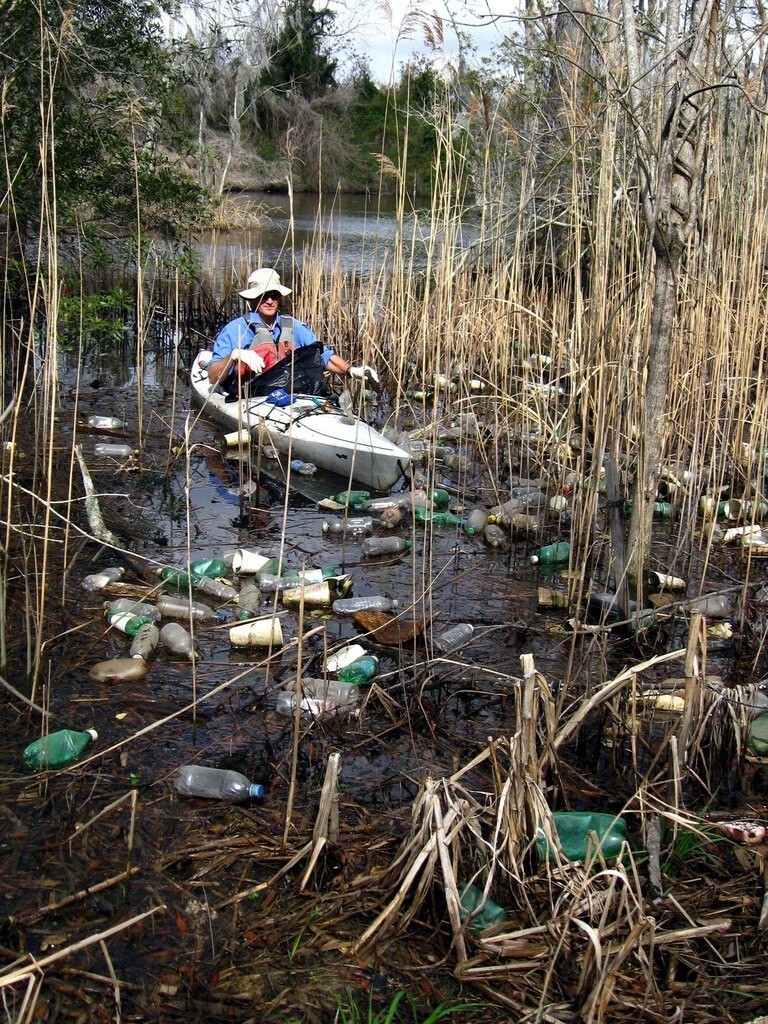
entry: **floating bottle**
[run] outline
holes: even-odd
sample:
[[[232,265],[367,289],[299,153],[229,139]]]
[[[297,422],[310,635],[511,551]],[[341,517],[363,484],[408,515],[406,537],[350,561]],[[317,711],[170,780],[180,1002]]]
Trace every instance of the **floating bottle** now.
[[[100,457],[123,458],[128,458],[136,454],[138,450],[126,443],[112,442],[99,442],[94,445],[94,454]]]
[[[306,678],[302,682],[302,694],[298,709],[303,716],[317,718],[324,716],[343,716],[352,712],[359,699],[359,692],[356,686],[351,683],[337,680],[326,680]],[[275,711],[285,717],[295,715],[297,693],[289,691],[280,691],[277,696]]]
[[[340,681],[346,682],[358,686],[370,681],[378,672],[379,660],[377,656],[372,654],[365,654],[355,661],[348,665],[338,670],[337,677]]]
[[[194,577],[220,578],[227,575],[227,566],[224,560],[220,558],[214,557],[212,558],[198,559],[190,562],[189,569],[190,574]]]
[[[135,615],[129,612],[117,611],[107,611],[106,616],[109,626],[118,630],[131,637],[135,637],[139,630],[150,621],[144,617],[139,615]]]
[[[156,606],[146,602],[140,602],[130,598],[123,597],[110,601],[104,603],[105,613],[112,612],[125,612],[140,616],[150,622],[158,621],[162,615]]]
[[[160,641],[167,650],[176,655],[186,657],[190,660],[194,660],[195,654],[193,641],[190,633],[178,623],[172,622],[162,626],[159,633]]]
[[[334,673],[351,664],[368,653],[360,644],[352,644],[347,645],[328,657],[325,668],[328,672]]]
[[[317,472],[317,468],[315,464],[298,459],[293,459],[290,464],[292,471],[304,476],[309,476],[313,475]]]
[[[374,524],[373,518],[369,516],[348,518],[332,517],[323,521],[322,528],[323,533],[341,536],[366,534],[370,534],[373,530]]]
[[[138,631],[134,637],[129,651],[131,658],[140,659],[146,662],[151,656],[155,650],[160,640],[160,632],[157,626],[152,622],[143,626]]]
[[[238,598],[238,605],[241,610],[241,617],[246,617],[250,614],[258,614],[261,607],[261,599],[262,593],[255,581],[248,581],[241,586]]]
[[[570,861],[582,861],[586,859],[588,852],[594,852],[594,844],[590,833],[596,833],[603,857],[607,860],[616,859],[626,838],[626,823],[622,818],[606,813],[586,811],[582,812],[555,812],[552,816],[558,839],[564,855]],[[552,854],[543,831],[540,827],[537,832],[536,843],[539,855],[543,860]]]
[[[351,615],[363,611],[392,611],[398,607],[398,601],[381,595],[371,595],[336,599],[332,605],[332,611],[338,615]]]
[[[40,770],[64,766],[71,763],[81,756],[90,743],[98,738],[98,733],[93,729],[82,731],[65,729],[54,732],[31,743],[23,750],[23,758],[25,763],[29,768]]]
[[[297,584],[296,577],[285,577],[267,573],[261,573],[256,577],[257,585],[262,593],[278,593],[295,588]]]
[[[459,892],[459,916],[462,923],[470,919],[469,930],[474,934],[479,933],[506,920],[506,911],[489,897],[483,898],[483,890],[470,883]]]
[[[541,547],[538,552],[531,556],[531,562],[535,564],[555,564],[568,561],[570,557],[570,543],[566,542],[559,542]]]
[[[148,667],[144,659],[133,656],[128,658],[119,658],[106,660],[93,665],[88,673],[88,680],[98,683],[135,682],[142,680],[147,675]]]
[[[363,542],[362,549],[362,555],[365,557],[370,557],[402,554],[411,548],[411,542],[395,536],[389,536],[385,537],[374,537],[368,538]]]
[[[264,798],[264,789],[262,785],[250,782],[247,777],[236,771],[228,769],[220,769],[197,765],[184,765],[178,769],[178,773],[173,783],[175,791],[182,796],[205,798],[233,802]]]
[[[403,514],[400,508],[395,506],[387,508],[381,511],[379,519],[379,526],[385,529],[396,529],[401,525],[403,518]]]
[[[734,606],[732,594],[707,594],[693,600],[687,605],[689,611],[698,613],[710,618],[727,618],[733,614]]]
[[[124,568],[120,567],[107,567],[96,573],[88,575],[82,580],[82,588],[87,591],[96,591],[108,587],[110,583],[117,582],[122,578],[125,572]]]
[[[208,577],[200,577],[195,588],[200,592],[216,598],[222,601],[237,601],[238,595],[238,590],[234,587],[226,583],[222,580]]]
[[[160,594],[157,599],[157,611],[164,617],[201,621],[212,620],[224,621],[225,614],[212,608],[203,602],[191,601],[181,596],[164,594]]]
[[[87,424],[90,428],[95,430],[116,431],[124,430],[128,423],[116,416],[92,415],[87,418]]]
[[[360,510],[366,512],[381,512],[396,508],[401,508],[405,499],[407,505],[407,500],[400,496],[389,495],[389,496],[374,498],[367,500],[361,504]]]
[[[436,511],[425,508],[416,508],[414,512],[415,520],[420,523],[429,523],[435,526],[463,526],[465,520],[460,518],[449,512],[445,511]]]
[[[485,510],[481,508],[476,508],[471,511],[464,522],[464,531],[469,536],[474,536],[482,533],[487,523],[487,514]]]
[[[490,547],[497,548],[505,547],[508,543],[509,539],[508,533],[499,525],[488,521],[483,530],[483,537],[485,541]]]
[[[171,567],[164,567],[157,570],[157,575],[166,583],[181,590],[185,590],[190,588],[197,589],[202,578],[191,574],[183,569]]]
[[[342,505],[347,505],[353,508],[359,508],[365,502],[369,501],[372,498],[370,492],[365,490],[347,490],[333,496],[334,501]]]
[[[474,632],[474,628],[472,624],[468,623],[460,623],[451,627],[435,637],[433,642],[435,649],[441,653],[449,653],[467,644],[472,640]]]
[[[509,515],[506,525],[509,529],[516,533],[526,533],[535,532],[539,529],[540,521],[538,516],[528,513],[519,512]]]

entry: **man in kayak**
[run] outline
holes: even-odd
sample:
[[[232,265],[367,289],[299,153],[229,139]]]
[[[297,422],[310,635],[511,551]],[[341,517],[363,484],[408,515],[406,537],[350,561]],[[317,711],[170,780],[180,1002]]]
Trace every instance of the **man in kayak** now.
[[[270,369],[293,349],[318,344],[318,339],[308,326],[295,318],[280,314],[280,300],[292,292],[282,284],[278,274],[272,268],[259,268],[249,275],[247,288],[238,293],[248,304],[247,314],[236,318],[224,326],[215,339],[211,362],[208,367],[208,378],[212,385],[220,384],[233,395],[248,381]],[[322,348],[322,359],[325,369],[340,376],[362,381],[369,380],[379,384],[378,374],[373,367],[366,365],[352,366],[327,347]]]

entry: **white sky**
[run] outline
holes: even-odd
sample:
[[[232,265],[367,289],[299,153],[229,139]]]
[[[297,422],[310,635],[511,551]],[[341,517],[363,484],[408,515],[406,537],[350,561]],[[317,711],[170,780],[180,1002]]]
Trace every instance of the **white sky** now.
[[[508,0],[438,0],[418,6],[405,0],[327,0],[329,6],[337,15],[337,28],[343,31],[349,28],[354,48],[369,57],[372,79],[382,84],[388,83],[393,73],[396,79],[400,67],[412,53],[436,53],[426,44],[424,29],[417,23],[421,20],[429,22],[435,14],[442,18],[444,37],[442,52],[448,59],[459,51],[456,33],[450,24],[453,19],[458,30],[470,36],[478,56],[488,55],[494,46],[501,40],[503,32],[511,29],[509,18],[514,4]],[[506,19],[496,24],[494,18],[500,14]]]

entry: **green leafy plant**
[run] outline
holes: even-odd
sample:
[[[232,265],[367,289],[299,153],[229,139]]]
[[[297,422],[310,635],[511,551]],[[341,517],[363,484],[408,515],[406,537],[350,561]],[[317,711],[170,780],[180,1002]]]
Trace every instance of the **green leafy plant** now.
[[[373,994],[370,995],[367,1006],[363,1008],[351,998],[351,993],[347,994],[347,1003],[339,1002],[335,1019],[336,1024],[437,1024],[441,1021],[450,1020],[454,1014],[478,1008],[484,1004],[477,1002],[470,1002],[451,1004],[441,1004],[430,1012],[427,1017],[422,1017],[413,999],[404,992],[398,991],[387,1006],[377,1010],[373,1005]],[[404,999],[407,999],[407,1006],[400,1007]]]

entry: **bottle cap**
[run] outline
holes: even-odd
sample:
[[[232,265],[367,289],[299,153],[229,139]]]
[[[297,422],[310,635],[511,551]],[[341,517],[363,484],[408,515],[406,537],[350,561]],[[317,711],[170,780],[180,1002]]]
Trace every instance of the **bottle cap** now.
[[[249,791],[249,797],[259,799],[263,798],[264,792],[264,788],[261,784],[250,784]]]
[[[98,733],[96,729],[92,728],[86,730],[87,733],[89,733],[94,741],[98,739]]]

